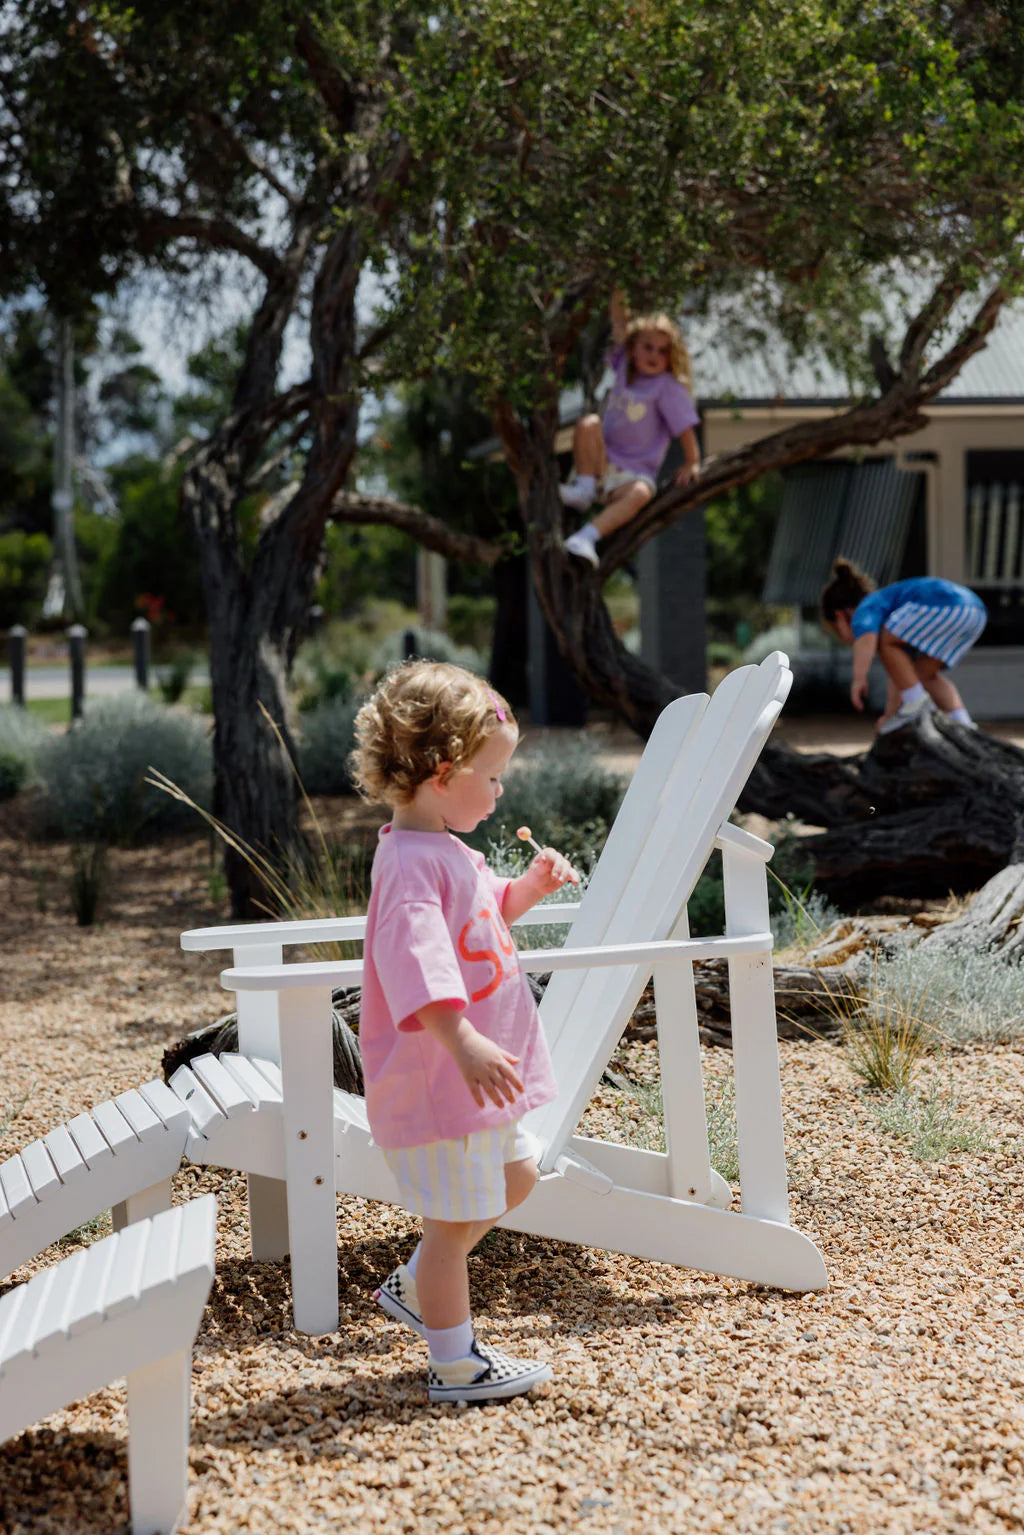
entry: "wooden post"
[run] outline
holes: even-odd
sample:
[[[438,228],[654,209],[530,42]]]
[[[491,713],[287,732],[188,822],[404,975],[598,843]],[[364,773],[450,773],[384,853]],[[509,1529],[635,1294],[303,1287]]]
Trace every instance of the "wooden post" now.
[[[149,621],[140,615],[132,622],[131,629],[133,649],[133,661],[137,685],[144,692],[148,691],[150,658],[150,635],[151,627]]]
[[[10,627],[8,641],[9,662],[11,675],[11,702],[21,707],[25,707],[25,668],[27,629],[19,624]]]
[[[72,721],[78,720],[83,716],[85,689],[85,649],[88,630],[82,624],[74,624],[67,630],[70,647],[71,693],[71,711]]]

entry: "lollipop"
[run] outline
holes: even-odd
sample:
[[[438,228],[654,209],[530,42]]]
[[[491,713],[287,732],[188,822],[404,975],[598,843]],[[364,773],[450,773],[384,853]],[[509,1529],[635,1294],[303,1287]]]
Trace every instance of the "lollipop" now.
[[[522,826],[517,829],[516,834],[519,839],[525,842],[529,842],[535,849],[539,853],[543,853],[544,850],[534,838],[530,827],[526,826]],[[579,884],[579,876],[573,868],[570,873],[570,879],[575,884]]]

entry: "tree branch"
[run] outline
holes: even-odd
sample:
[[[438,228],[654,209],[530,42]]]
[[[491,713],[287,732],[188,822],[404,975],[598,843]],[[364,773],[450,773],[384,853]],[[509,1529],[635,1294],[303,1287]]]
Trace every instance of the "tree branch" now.
[[[406,533],[424,547],[442,554],[449,559],[493,566],[502,556],[503,550],[499,545],[474,535],[453,530],[437,518],[412,505],[381,497],[365,496],[344,492],[334,498],[328,515],[330,521],[341,523],[387,525]]]
[[[222,250],[232,250],[245,257],[269,279],[276,277],[281,270],[281,261],[277,253],[246,234],[229,220],[193,214],[174,215],[156,211],[140,213],[136,220],[139,250],[143,255],[151,254],[160,242],[191,238],[201,245]]]

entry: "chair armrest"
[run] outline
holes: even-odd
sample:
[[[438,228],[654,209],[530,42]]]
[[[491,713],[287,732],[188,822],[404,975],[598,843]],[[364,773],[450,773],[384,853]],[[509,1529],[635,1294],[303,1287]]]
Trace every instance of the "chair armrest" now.
[[[181,949],[191,952],[211,952],[275,944],[284,946],[329,941],[359,941],[365,936],[366,915],[357,916],[219,926],[189,930],[180,935]]]
[[[693,961],[718,957],[725,958],[769,952],[773,944],[771,931],[737,936],[671,940],[549,950],[533,950],[522,952],[519,957],[523,970],[541,972],[586,967],[599,967]],[[236,991],[277,991],[301,988],[331,988],[356,984],[362,975],[363,960],[333,961],[247,968],[235,967],[224,970],[219,978],[224,989]]]
[[[727,822],[720,827],[714,843],[718,850],[723,852],[727,849],[736,849],[756,856],[766,863],[772,858],[775,850],[772,844],[744,829]]]

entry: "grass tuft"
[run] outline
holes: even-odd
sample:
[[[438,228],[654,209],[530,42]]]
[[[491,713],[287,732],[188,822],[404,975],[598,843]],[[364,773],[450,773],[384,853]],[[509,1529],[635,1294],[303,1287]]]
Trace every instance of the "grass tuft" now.
[[[906,1142],[913,1155],[923,1161],[943,1161],[958,1153],[991,1150],[995,1142],[982,1124],[962,1113],[960,1101],[951,1084],[944,1093],[935,1081],[923,1093],[902,1089],[885,1097],[866,1099],[870,1111],[883,1130]]]

